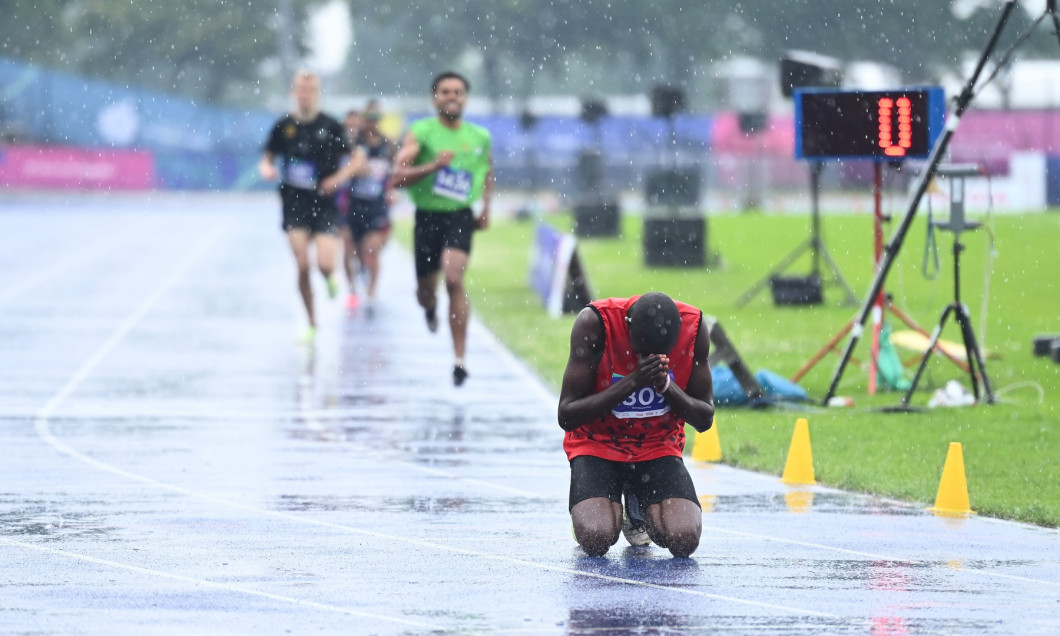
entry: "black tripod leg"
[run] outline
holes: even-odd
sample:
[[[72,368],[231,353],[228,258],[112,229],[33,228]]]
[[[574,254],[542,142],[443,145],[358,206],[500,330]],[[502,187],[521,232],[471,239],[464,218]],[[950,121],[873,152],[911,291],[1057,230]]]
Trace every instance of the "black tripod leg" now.
[[[808,249],[813,249],[812,239],[808,239],[797,247],[783,259],[764,277],[757,282],[740,297],[737,302],[737,307],[742,307],[755,297],[760,290],[767,285],[772,277],[782,272],[796,260]]]
[[[833,279],[845,290],[846,296],[846,305],[858,306],[858,300],[853,291],[843,277],[837,265],[822,241],[817,245],[820,253],[833,273]]]
[[[964,306],[960,305],[957,311],[957,320],[961,327],[963,340],[968,360],[973,392],[977,402],[981,401],[977,377],[981,379],[986,403],[991,404],[995,402],[993,392],[985,369],[983,355],[977,343],[969,314]]]
[[[1054,34],[1057,35],[1058,41],[1060,43],[1060,16],[1057,11],[1057,4],[1056,0],[1047,0],[1047,11],[1050,15],[1054,25]]]
[[[913,377],[909,388],[903,397],[901,402],[902,406],[908,406],[911,400],[912,395],[916,388],[923,372],[925,369],[931,355],[934,350],[941,335],[942,330],[950,314],[956,309],[956,305],[951,304],[946,307],[941,316],[938,324],[932,333],[929,345],[922,358],[916,372]]]

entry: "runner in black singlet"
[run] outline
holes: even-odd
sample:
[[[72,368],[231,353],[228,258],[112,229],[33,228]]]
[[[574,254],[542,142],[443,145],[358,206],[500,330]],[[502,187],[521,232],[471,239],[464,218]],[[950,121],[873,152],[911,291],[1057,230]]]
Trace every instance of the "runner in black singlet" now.
[[[337,214],[335,194],[341,184],[364,168],[365,161],[362,153],[352,151],[341,125],[334,119],[319,111],[320,79],[313,73],[303,71],[296,74],[293,84],[293,93],[296,103],[295,111],[281,118],[271,129],[258,167],[261,177],[268,181],[280,179],[279,189],[282,205],[282,229],[286,232],[298,269],[298,287],[308,316],[308,326],[302,338],[311,342],[317,331],[309,269],[309,249],[315,244],[317,267],[325,278],[329,295],[333,298],[338,294],[338,284],[333,275],[335,253],[337,249]],[[347,155],[350,161],[342,165],[342,158]],[[281,159],[281,168],[275,165],[277,157]]]

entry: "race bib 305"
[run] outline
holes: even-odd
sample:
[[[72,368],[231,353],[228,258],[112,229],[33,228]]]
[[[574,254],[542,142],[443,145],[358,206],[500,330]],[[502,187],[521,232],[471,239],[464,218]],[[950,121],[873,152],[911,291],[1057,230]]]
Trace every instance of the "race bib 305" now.
[[[638,389],[612,410],[612,414],[621,419],[641,419],[663,415],[671,410],[670,406],[666,403],[665,396],[657,392],[652,386]],[[618,374],[612,374],[611,384],[615,384],[624,377]],[[671,382],[673,382],[673,374],[671,370],[670,375]]]

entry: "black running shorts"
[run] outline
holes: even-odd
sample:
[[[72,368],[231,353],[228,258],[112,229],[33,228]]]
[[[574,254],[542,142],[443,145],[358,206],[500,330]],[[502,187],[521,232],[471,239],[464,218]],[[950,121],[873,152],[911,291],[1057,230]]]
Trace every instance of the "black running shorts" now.
[[[338,215],[335,196],[323,196],[313,191],[281,186],[280,191],[283,212],[282,221],[282,228],[285,232],[295,228],[306,229],[312,234],[337,234],[338,229],[337,220]]]
[[[620,462],[583,455],[570,460],[571,478],[569,500],[569,510],[582,501],[592,498],[604,497],[621,504],[624,487],[628,486],[637,497],[643,508],[670,498],[686,499],[700,505],[692,480],[680,457],[669,456],[643,462]]]
[[[454,248],[470,254],[475,221],[471,208],[464,208],[451,212],[436,212],[417,209],[415,215],[414,246],[416,274],[420,278],[431,275],[440,269],[442,251],[446,248]]]
[[[349,203],[346,221],[350,229],[354,241],[358,243],[371,233],[376,232],[386,232],[390,226],[386,205],[382,202],[368,201],[351,197]]]

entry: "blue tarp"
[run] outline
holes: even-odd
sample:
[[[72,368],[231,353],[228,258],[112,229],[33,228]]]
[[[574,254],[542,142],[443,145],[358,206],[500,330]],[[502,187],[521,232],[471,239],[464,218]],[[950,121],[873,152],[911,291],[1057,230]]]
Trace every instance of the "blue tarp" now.
[[[803,402],[810,401],[808,393],[800,386],[771,371],[763,369],[754,374],[756,379],[762,387],[764,394],[764,399],[755,402],[754,406],[771,403],[782,402]],[[750,402],[744,390],[730,368],[724,364],[719,364],[711,368],[713,382],[714,402],[716,406],[745,406]]]

